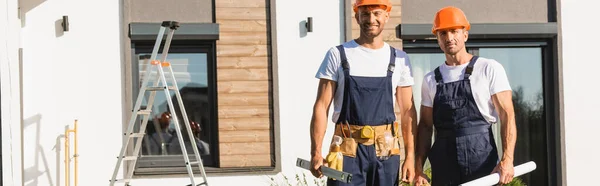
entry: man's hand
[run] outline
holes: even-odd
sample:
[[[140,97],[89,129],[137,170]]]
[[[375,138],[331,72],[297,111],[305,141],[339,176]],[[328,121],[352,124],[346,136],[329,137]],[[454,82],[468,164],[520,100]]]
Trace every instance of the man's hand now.
[[[429,179],[426,174],[424,174],[421,170],[415,178],[415,186],[424,186],[429,185]]]
[[[320,167],[323,166],[323,159],[322,155],[318,154],[315,154],[311,159],[311,165],[310,170],[314,177],[315,176],[317,178],[321,178],[323,175],[321,171]]]
[[[414,179],[415,175],[415,168],[414,161],[414,157],[407,157],[403,163],[402,170],[402,181],[408,183],[412,183]]]
[[[511,161],[501,161],[495,168],[492,173],[499,173],[500,177],[499,182],[499,184],[503,184],[502,185],[510,183],[513,179],[514,173],[514,169],[513,162]]]

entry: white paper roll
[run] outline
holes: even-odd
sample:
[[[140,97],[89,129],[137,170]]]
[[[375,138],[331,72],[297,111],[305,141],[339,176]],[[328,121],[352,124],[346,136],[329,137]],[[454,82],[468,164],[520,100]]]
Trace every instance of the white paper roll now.
[[[462,184],[460,185],[462,186],[491,186],[496,184],[499,182],[500,176],[498,173],[495,173],[490,175]],[[530,161],[528,162],[514,167],[514,177],[517,177],[530,172],[536,169],[536,165],[534,161]]]

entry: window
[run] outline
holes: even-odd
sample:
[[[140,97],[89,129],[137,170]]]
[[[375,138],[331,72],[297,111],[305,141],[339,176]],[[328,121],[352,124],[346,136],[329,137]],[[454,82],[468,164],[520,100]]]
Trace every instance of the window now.
[[[513,91],[513,100],[518,134],[514,162],[515,166],[530,161],[535,161],[537,165],[537,170],[519,177],[527,184],[544,185],[551,185],[555,176],[552,170],[556,170],[556,155],[555,150],[557,146],[555,131],[559,124],[547,115],[554,115],[554,91],[553,62],[550,57],[551,46],[545,41],[515,41],[505,42],[483,41],[474,41],[470,40],[467,44],[467,48],[470,53],[484,57],[494,59],[502,64],[505,69]],[[404,49],[409,55],[413,69],[415,80],[414,94],[416,107],[420,107],[421,96],[420,92],[423,78],[425,74],[433,70],[445,61],[445,56],[436,43],[429,41],[412,41],[404,43]],[[500,125],[498,124],[493,129],[498,150],[501,154]]]
[[[196,141],[199,150],[205,167],[218,167],[218,130],[216,112],[216,90],[214,48],[215,41],[181,41],[173,40],[166,60],[171,63],[175,77]],[[141,158],[137,161],[135,175],[148,174],[187,173],[177,135],[175,129],[173,120],[162,116],[165,113],[170,113],[164,92],[157,91],[151,116],[146,128],[147,135],[142,140]],[[144,77],[145,73],[149,66],[143,62],[147,60],[139,60],[141,56],[150,55],[152,51],[153,41],[143,42],[132,43],[133,65],[133,88],[133,100],[137,99],[138,92]],[[187,134],[175,94],[171,91],[171,98],[176,110],[188,154],[194,154]],[[146,107],[149,93],[147,93],[141,107]],[[189,161],[195,161],[195,157],[191,155]],[[136,124],[137,128],[141,123],[141,119]],[[196,166],[195,171],[199,171]],[[161,55],[157,56],[160,60]],[[148,86],[152,86],[151,82]]]

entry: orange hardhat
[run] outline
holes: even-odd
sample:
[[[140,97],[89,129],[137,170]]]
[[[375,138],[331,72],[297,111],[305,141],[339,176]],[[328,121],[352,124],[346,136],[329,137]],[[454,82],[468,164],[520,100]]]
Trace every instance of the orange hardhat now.
[[[392,5],[389,0],[356,0],[356,1],[353,7],[354,12],[358,12],[358,7],[368,5],[381,5],[386,7],[386,11],[389,12],[391,11],[392,7]]]
[[[466,17],[464,13],[461,9],[452,6],[448,6],[441,9],[436,13],[432,29],[432,33],[435,35],[437,31],[441,29],[456,28],[462,27],[469,31],[470,27],[470,24]]]
[[[160,125],[162,128],[166,128],[170,124],[171,118],[171,114],[168,112],[163,112],[158,120],[159,120]]]

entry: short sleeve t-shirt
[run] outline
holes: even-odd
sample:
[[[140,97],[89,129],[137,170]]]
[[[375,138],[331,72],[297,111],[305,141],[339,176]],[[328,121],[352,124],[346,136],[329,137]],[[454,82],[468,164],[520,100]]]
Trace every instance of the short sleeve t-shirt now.
[[[354,76],[375,77],[383,77],[387,76],[387,72],[390,59],[390,46],[386,42],[383,47],[378,49],[372,49],[361,46],[353,40],[342,44],[350,67],[350,75]],[[332,47],[326,54],[325,58],[316,74],[315,78],[332,80],[337,82],[337,88],[334,97],[334,111],[332,121],[337,122],[341,109],[343,100],[344,84],[344,74],[341,62],[340,53],[336,47]],[[395,103],[395,94],[397,86],[412,86],[414,83],[409,59],[406,53],[396,49],[395,68],[392,77],[392,96]]]
[[[504,67],[498,62],[496,60],[479,57],[474,65],[472,73],[470,77],[472,93],[475,101],[479,110],[485,119],[490,123],[496,123],[498,120],[498,114],[493,104],[492,95],[504,91],[511,90],[511,88]],[[428,107],[433,107],[437,83],[435,79],[435,72],[431,71],[424,76],[421,93],[422,98],[421,105]],[[457,66],[449,66],[445,63],[439,66],[440,71],[443,77],[443,82],[446,83],[453,82],[464,79],[464,73],[468,63]]]

